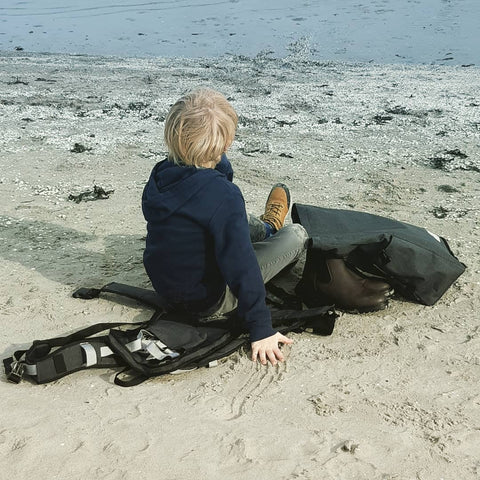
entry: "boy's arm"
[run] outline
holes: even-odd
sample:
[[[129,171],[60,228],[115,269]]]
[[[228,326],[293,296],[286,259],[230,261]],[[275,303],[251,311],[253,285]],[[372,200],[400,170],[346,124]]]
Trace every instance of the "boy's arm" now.
[[[225,153],[223,154],[222,154],[220,162],[215,166],[215,169],[226,176],[229,181],[232,182],[233,180],[233,170],[232,166],[227,157]]]
[[[214,238],[214,244],[217,263],[226,282],[238,300],[238,314],[245,322],[250,334],[250,338],[252,342],[260,341],[276,334],[276,331],[272,328],[270,312],[265,302],[265,288],[258,263],[250,239],[248,223],[244,202],[239,190],[229,191],[210,221],[210,230]]]

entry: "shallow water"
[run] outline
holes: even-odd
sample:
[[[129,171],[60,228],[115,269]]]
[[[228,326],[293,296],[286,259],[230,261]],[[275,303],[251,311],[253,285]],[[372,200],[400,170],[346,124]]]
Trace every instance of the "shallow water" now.
[[[253,56],[263,51],[271,51],[274,56],[284,56],[292,53],[322,60],[331,60],[388,63],[401,63],[480,64],[478,41],[480,37],[480,0],[276,0],[272,3],[255,0],[85,0],[81,2],[70,0],[3,0],[0,9],[0,50],[10,51],[21,46],[25,51],[132,56],[182,56],[186,57],[215,56],[229,53]]]

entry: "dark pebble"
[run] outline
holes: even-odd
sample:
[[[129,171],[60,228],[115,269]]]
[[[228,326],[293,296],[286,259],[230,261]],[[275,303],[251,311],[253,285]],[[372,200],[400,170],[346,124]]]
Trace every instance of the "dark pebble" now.
[[[450,150],[446,150],[445,153],[463,159],[468,158],[468,155],[462,152],[458,149],[454,149]]]
[[[73,147],[70,151],[70,152],[75,153],[83,153],[87,151],[91,151],[93,149],[89,147],[86,147],[83,145],[79,143],[75,143]]]
[[[409,115],[410,113],[407,109],[406,107],[397,105],[391,108],[386,109],[386,113],[398,115]]]
[[[439,207],[434,207],[431,211],[435,217],[441,219],[446,218],[449,212],[449,210],[441,206],[437,206]]]
[[[76,203],[79,203],[83,201],[92,201],[99,200],[108,199],[110,195],[114,193],[114,190],[105,191],[104,188],[96,185],[94,185],[93,190],[87,190],[76,195],[70,194],[67,199]]]
[[[441,191],[447,193],[455,193],[460,191],[456,188],[449,185],[439,185],[437,188],[438,191]]]
[[[295,124],[298,123],[296,120],[291,121],[283,120],[275,120],[275,123],[281,127],[286,126],[284,125],[290,126]]]
[[[451,163],[453,159],[452,158],[448,158],[435,156],[430,158],[430,165],[433,167],[431,168],[443,170],[447,167],[447,165]]]
[[[377,124],[381,125],[384,124],[393,119],[393,117],[388,115],[376,115],[373,117],[373,121]]]

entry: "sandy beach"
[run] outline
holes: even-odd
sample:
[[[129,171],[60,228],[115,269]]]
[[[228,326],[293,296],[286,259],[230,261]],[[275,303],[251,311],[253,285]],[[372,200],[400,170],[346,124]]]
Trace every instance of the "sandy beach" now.
[[[299,48],[286,58],[229,56],[213,59],[143,59],[15,53],[0,55],[0,278],[1,358],[37,339],[54,337],[97,322],[148,320],[151,312],[130,301],[76,300],[70,294],[79,286],[99,286],[112,281],[150,287],[142,264],[145,230],[140,201],[142,189],[154,164],[164,158],[163,122],[169,106],[184,92],[203,85],[218,89],[228,97],[240,116],[238,133],[229,155],[235,170],[235,181],[244,193],[248,211],[260,215],[272,182],[287,183],[296,202],[375,213],[418,225],[446,238],[467,270],[435,306],[427,307],[394,297],[385,311],[358,315],[341,313],[332,337],[293,333],[286,362],[274,368],[252,363],[243,350],[221,361],[218,367],[154,379],[131,389],[113,385],[114,370],[84,370],[47,385],[8,383],[3,373],[0,379],[0,477],[11,480],[91,479],[248,480],[253,478],[323,480],[471,480],[480,478],[480,327],[480,226],[480,69],[475,66],[421,66],[314,62]],[[108,199],[76,203],[68,199],[96,186],[113,191]]]

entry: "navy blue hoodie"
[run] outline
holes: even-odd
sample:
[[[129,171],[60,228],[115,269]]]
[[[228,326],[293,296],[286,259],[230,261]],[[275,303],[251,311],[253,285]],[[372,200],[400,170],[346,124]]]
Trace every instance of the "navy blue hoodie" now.
[[[265,304],[265,289],[260,270],[250,239],[248,223],[244,200],[238,187],[232,183],[233,171],[225,155],[215,169],[180,166],[168,160],[164,160],[155,166],[143,192],[142,207],[147,224],[147,234],[144,264],[153,286],[158,293],[172,305],[179,305],[193,312],[202,312],[215,305],[221,299],[227,284],[238,299],[238,315],[244,320],[252,342],[273,335],[270,312]]]

